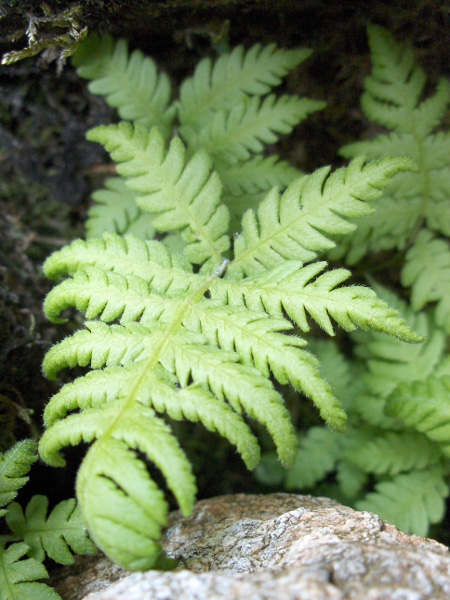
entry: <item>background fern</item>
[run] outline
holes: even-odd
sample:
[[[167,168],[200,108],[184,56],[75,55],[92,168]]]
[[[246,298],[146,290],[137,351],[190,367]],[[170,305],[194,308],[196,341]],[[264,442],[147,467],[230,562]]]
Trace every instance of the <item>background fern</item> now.
[[[447,132],[434,132],[443,118],[450,100],[450,85],[445,79],[440,80],[434,96],[422,100],[426,80],[423,70],[416,64],[412,49],[396,43],[392,35],[380,27],[370,26],[368,32],[373,64],[372,74],[366,79],[361,108],[368,117],[393,131],[373,139],[346,145],[340,153],[350,158],[362,152],[375,159],[388,153],[409,155],[418,163],[419,170],[396,175],[391,186],[383,192],[375,212],[361,219],[356,229],[328,253],[333,258],[343,257],[351,265],[369,252],[403,250],[404,261],[399,280],[406,288],[408,304],[370,280],[378,294],[405,315],[410,326],[428,339],[424,344],[413,346],[375,332],[350,334],[354,344],[351,362],[330,342],[318,344],[315,348],[327,377],[347,410],[350,431],[346,437],[336,438],[333,432],[313,427],[300,440],[300,450],[294,470],[282,474],[270,454],[264,457],[258,476],[263,482],[283,481],[287,489],[317,489],[364,510],[372,511],[406,531],[426,536],[431,525],[443,519],[449,488],[449,402],[448,317],[450,309],[448,279],[450,271],[448,231],[449,199],[442,191],[448,189],[450,142]],[[329,485],[324,479],[335,473],[336,483]],[[332,449],[333,460],[322,450],[326,447]],[[369,477],[376,482],[374,488],[369,485]]]
[[[16,443],[6,454],[0,454],[0,496],[1,516],[5,516],[10,534],[2,526],[0,536],[0,600],[20,600],[30,598],[38,600],[57,600],[61,597],[52,589],[38,580],[48,578],[48,573],[43,563],[46,556],[61,564],[72,564],[74,559],[71,551],[82,554],[95,552],[95,547],[89,539],[79,508],[74,499],[63,501],[53,508],[47,519],[48,499],[44,496],[33,496],[29,502],[24,515],[21,506],[12,500],[16,497],[19,490],[28,480],[28,473],[33,463],[37,460],[36,443],[30,439]]]
[[[207,151],[223,185],[222,201],[230,210],[230,232],[239,231],[241,217],[247,208],[256,207],[270,189],[275,186],[284,188],[300,174],[298,170],[274,154],[269,157],[263,156],[264,146],[277,142],[281,134],[287,134],[309,114],[323,108],[325,102],[285,95],[278,97],[270,93],[292,69],[308,58],[312,51],[305,49],[284,50],[273,44],[264,47],[258,43],[247,51],[241,46],[221,55],[215,62],[206,57],[198,64],[192,77],[185,79],[180,88],[180,99],[171,101],[171,91],[168,76],[159,72],[154,61],[135,49],[130,55],[125,40],[113,42],[112,38],[92,36],[82,43],[74,58],[80,76],[92,80],[89,86],[91,92],[103,95],[111,106],[116,107],[122,119],[142,124],[149,128],[156,125],[166,142],[175,129],[187,146],[187,155],[192,156],[198,150]],[[138,215],[129,192],[121,192],[121,196],[111,193],[111,187],[117,194],[119,183],[106,181],[106,190],[95,194],[94,199],[102,204],[92,208],[87,223],[88,234],[92,235],[106,231],[121,233],[148,233],[149,215]],[[174,247],[174,236],[169,236],[169,247]],[[123,229],[125,222],[134,229]],[[115,215],[112,219],[111,210],[113,203]],[[145,221],[139,225],[140,217]]]

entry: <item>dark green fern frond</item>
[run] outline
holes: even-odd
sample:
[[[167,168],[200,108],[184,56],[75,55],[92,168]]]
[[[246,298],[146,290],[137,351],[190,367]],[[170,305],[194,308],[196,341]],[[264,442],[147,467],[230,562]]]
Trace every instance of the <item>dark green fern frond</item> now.
[[[388,399],[387,404],[387,414],[400,418],[409,426],[425,434],[429,439],[438,443],[439,447],[446,456],[450,457],[450,379],[448,375],[437,377],[432,375],[420,380],[403,383],[396,388]]]
[[[369,140],[346,145],[340,152],[345,158],[351,158],[361,153],[372,159],[379,158],[387,154],[409,156],[417,163],[418,171],[397,175],[388,191],[383,194],[376,213],[364,219],[355,235],[344,241],[341,247],[332,253],[332,257],[342,256],[345,251],[349,265],[355,262],[370,251],[376,252],[392,248],[403,249],[413,240],[418,228],[423,224],[446,235],[450,234],[448,199],[445,192],[450,186],[450,134],[446,132],[433,132],[442,122],[450,102],[450,81],[439,79],[435,95],[422,99],[426,81],[425,74],[416,62],[411,48],[398,44],[390,33],[378,26],[369,26],[368,33],[373,65],[372,73],[365,81],[365,91],[361,99],[362,109],[368,118],[388,128],[391,132]]]
[[[52,589],[43,583],[36,582],[37,580],[48,578],[48,573],[44,565],[34,558],[24,558],[27,554],[29,547],[26,543],[14,543],[5,549],[5,542],[0,541],[0,598],[3,600],[23,600],[31,598],[38,600],[61,600],[60,596]]]
[[[448,496],[448,486],[445,482],[443,469],[440,465],[423,470],[415,470],[408,473],[400,474],[389,481],[377,483],[375,492],[368,494],[366,498],[356,503],[357,509],[374,512],[387,521],[394,522],[402,531],[414,533],[421,536],[426,536],[430,523],[437,523],[444,517],[445,505],[444,499]]]
[[[413,309],[417,311],[423,309],[427,303],[437,302],[435,313],[435,318],[437,325],[443,328],[450,335],[450,246],[447,240],[436,238],[431,230],[425,229],[420,231],[412,246],[408,251],[405,258],[405,265],[402,270],[401,277],[401,283],[405,286],[411,287],[411,304]]]
[[[3,454],[0,453],[0,508],[12,502],[17,495],[19,489],[24,486],[28,479],[27,475],[32,465],[37,459],[37,446],[35,442],[31,440],[24,440],[16,444],[7,452]],[[0,517],[6,513],[6,509],[0,509]]]
[[[300,437],[300,444],[299,449],[294,466],[286,472],[285,485],[288,490],[301,489],[309,489],[328,474],[333,471],[336,461],[339,456],[342,440],[341,436],[332,430],[321,427],[311,427],[304,436]],[[304,467],[308,464],[308,468]]]
[[[79,46],[73,58],[73,63],[78,69],[78,73],[81,77],[92,80],[88,87],[91,93],[103,95],[111,106],[117,108],[121,118],[125,120],[142,122],[149,127],[158,126],[167,140],[175,115],[175,107],[169,105],[171,97],[171,88],[169,78],[163,73],[159,73],[155,63],[152,59],[144,56],[140,51],[136,50],[129,54],[128,45],[125,40],[120,40],[115,43],[110,36],[101,37],[94,35],[85,39]]]
[[[352,452],[348,458],[363,471],[380,475],[386,474],[391,476],[403,472],[425,469],[440,462],[441,458],[436,451],[436,446],[420,433],[409,431],[401,431],[395,432],[387,431],[368,439],[365,444],[358,447],[358,452]]]
[[[72,564],[74,560],[71,550],[78,554],[86,554],[93,553],[97,550],[88,537],[86,526],[83,521],[80,508],[74,499],[65,500],[56,505],[47,518],[48,499],[41,495],[35,495],[29,502],[24,513],[21,506],[17,503],[11,504],[8,509],[6,520],[9,527],[15,536],[23,540],[29,547],[28,556],[42,562],[46,555],[60,564]]]

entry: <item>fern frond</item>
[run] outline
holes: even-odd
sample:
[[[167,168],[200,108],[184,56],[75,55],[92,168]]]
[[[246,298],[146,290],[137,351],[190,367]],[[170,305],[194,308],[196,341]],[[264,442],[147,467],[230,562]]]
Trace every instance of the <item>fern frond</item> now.
[[[286,473],[285,482],[286,489],[290,490],[299,489],[309,489],[334,469],[337,460],[339,456],[341,445],[341,438],[338,433],[323,427],[311,427],[304,436],[300,437],[300,445],[294,466]]]
[[[450,103],[450,82],[444,79],[439,80],[435,95],[421,101],[426,81],[424,72],[416,63],[411,48],[398,44],[390,33],[378,26],[368,26],[368,33],[373,65],[372,73],[365,81],[365,92],[361,99],[362,109],[368,118],[390,129],[391,133],[369,140],[346,145],[339,151],[342,156],[350,158],[362,153],[374,160],[387,154],[410,156],[418,166],[417,171],[396,176],[392,185],[380,201],[380,214],[364,219],[357,233],[346,241],[346,249],[349,263],[358,260],[369,251],[377,251],[394,248],[403,249],[416,232],[418,226],[424,220],[429,228],[448,234],[450,230],[447,199],[443,193],[450,183],[450,134],[441,132],[434,134],[433,130],[441,123]],[[436,216],[442,213],[442,220]],[[442,207],[443,200],[447,208]]]
[[[412,329],[427,339],[424,343],[413,346],[393,337],[388,337],[384,334],[373,331],[368,334],[352,333],[353,338],[357,344],[355,354],[366,363],[366,372],[363,377],[368,390],[368,395],[386,398],[399,383],[426,377],[431,374],[442,359],[446,345],[446,340],[444,332],[435,326],[430,316],[423,313],[416,313],[393,294],[378,284],[372,281],[372,288],[376,291],[377,295],[387,301],[390,306],[398,309]]]
[[[425,229],[420,231],[413,245],[408,251],[405,258],[405,264],[401,273],[401,284],[412,288],[411,301],[412,308],[417,311],[421,309],[429,302],[437,302],[435,314],[436,323],[450,334],[450,247],[447,241],[443,239],[436,239],[431,231]]]
[[[46,496],[36,495],[29,502],[24,513],[21,506],[17,503],[10,504],[6,518],[7,523],[14,535],[23,540],[29,547],[28,556],[42,562],[46,555],[60,564],[72,564],[74,560],[71,550],[78,554],[88,554],[93,553],[97,550],[88,537],[86,527],[83,521],[80,509],[74,499],[65,500],[56,505],[47,518],[48,500]]]
[[[88,240],[76,240],[69,245],[54,253],[45,262],[43,268],[45,273],[48,278],[55,280],[68,275],[73,275],[89,266],[97,266],[106,270],[138,276],[152,283],[155,289],[167,290],[172,286],[181,290],[188,290],[192,272],[192,266],[183,255],[170,253],[162,244],[154,241],[144,241],[132,235],[122,236],[106,233],[102,237]]]
[[[277,142],[280,134],[289,134],[293,128],[309,114],[324,107],[324,103],[308,99],[285,95],[278,98],[271,94],[262,100],[257,96],[246,98],[229,110],[221,110],[216,112],[209,122],[204,123],[199,131],[185,127],[180,127],[180,134],[186,140],[191,151],[205,149],[215,160],[226,161],[231,164],[250,159],[253,153],[259,153],[264,149],[264,145]]]
[[[230,164],[226,161],[215,160],[215,168],[219,174],[224,187],[222,197],[224,203],[230,211],[230,232],[240,232],[242,215],[249,209],[256,209],[267,194],[274,187],[284,189],[295,179],[301,175],[300,171],[284,161],[280,161],[276,155],[267,156],[255,155],[245,161]]]
[[[430,525],[439,521],[443,518],[445,507],[444,499],[448,496],[448,487],[444,479],[444,473],[442,467],[437,466],[430,469],[412,471],[406,474],[399,474],[391,480],[378,483],[375,487],[376,491],[367,495],[365,499],[357,502],[356,506],[358,510],[365,510],[377,513],[381,518],[393,523],[403,531],[421,536],[426,536]]]
[[[257,155],[252,157],[245,161],[230,164],[226,161],[221,162],[216,160],[215,166],[220,175],[221,181],[224,187],[224,194],[233,197],[239,198],[246,195],[252,195],[263,192],[267,192],[274,187],[286,188],[294,179],[297,179],[301,175],[300,171],[285,161],[279,160],[278,156],[274,155],[268,156]],[[232,210],[228,201],[227,206]]]
[[[405,431],[393,432],[387,431],[373,437],[360,446],[356,452],[352,452],[347,458],[362,470],[379,475],[386,474],[391,476],[403,472],[425,469],[440,462],[440,457],[436,450],[436,446],[423,435],[415,432]]]
[[[260,275],[249,277],[238,284],[226,280],[218,282],[211,286],[211,296],[220,298],[222,294],[226,293],[231,304],[245,303],[250,309],[257,310],[263,309],[276,318],[282,317],[283,311],[304,331],[310,331],[306,311],[330,336],[335,334],[329,315],[345,330],[352,331],[357,328],[378,330],[393,334],[404,340],[417,342],[423,339],[415,334],[406,324],[400,325],[397,310],[389,308],[385,302],[379,299],[371,289],[360,286],[352,286],[333,289],[349,277],[350,273],[344,269],[337,269],[320,274],[326,266],[326,262],[316,262],[302,268],[299,262],[286,260],[284,264]]]
[[[155,233],[152,223],[153,217],[148,213],[141,210],[136,203],[137,196],[126,185],[122,178],[115,177],[105,180],[105,188],[96,191],[91,195],[95,203],[89,210],[86,225],[86,238],[98,237],[107,232],[122,234],[131,233],[142,239],[153,239]]]
[[[159,214],[153,219],[153,227],[160,231],[168,231],[181,230],[187,244],[184,251],[189,260],[196,264],[203,264],[203,268],[213,271],[223,262],[222,254],[229,248],[229,239],[227,235],[229,217],[227,208],[220,201],[221,185],[216,173],[211,173],[211,160],[205,152],[199,151],[187,163],[183,143],[177,138],[173,139],[167,152],[163,138],[156,127],[150,131],[143,126],[120,123],[119,125],[101,126],[89,131],[88,138],[102,143],[111,154],[112,158],[120,163],[117,168],[118,172],[127,178],[126,185],[139,194],[138,205],[146,211]]]
[[[148,128],[158,126],[167,140],[176,111],[175,106],[170,106],[171,87],[169,79],[166,74],[158,72],[155,62],[150,58],[143,55],[140,51],[136,50],[129,54],[127,42],[123,39],[116,42],[109,36],[101,38],[94,34],[85,39],[79,46],[72,60],[81,77],[92,80],[88,87],[91,93],[105,96],[109,105],[118,109],[119,114],[123,120],[143,122]]]
[[[286,50],[277,48],[275,44],[264,46],[256,44],[246,52],[242,46],[234,48],[230,53],[220,56],[214,63],[208,58],[201,61],[197,66],[192,77],[185,80],[180,88],[179,118],[183,126],[198,127],[203,119],[210,113],[226,108],[231,108],[247,94],[254,96],[262,96],[268,94],[273,87],[278,86],[287,73],[310,56],[311,51],[307,49]]]
[[[450,377],[446,375],[439,378],[430,376],[417,381],[403,383],[394,390],[388,399],[386,408],[387,414],[401,418],[409,426],[423,433],[431,440],[438,443],[443,453],[450,457]]]
[[[77,479],[77,497],[83,512],[83,517],[96,545],[105,551],[119,564],[127,565],[129,569],[147,569],[153,566],[159,553],[160,527],[166,524],[168,508],[163,493],[152,480],[143,461],[138,458],[136,451],[142,452],[161,470],[185,514],[189,512],[194,502],[195,486],[189,463],[166,424],[155,415],[154,411],[138,402],[129,391],[128,396],[117,398],[100,409],[92,408],[58,421],[44,433],[40,443],[40,455],[50,464],[57,466],[65,462],[58,453],[63,446],[76,444],[81,441],[94,442],[84,460]],[[50,404],[47,413],[52,413]]]
[[[328,254],[328,258],[332,261],[338,260],[344,257],[346,264],[351,265],[355,264],[370,252],[379,252],[394,249],[402,250],[408,242],[412,232],[418,228],[422,219],[422,204],[420,198],[412,198],[392,197],[389,189],[378,201],[376,212],[362,218],[358,223],[358,228],[350,235],[343,238],[339,237],[339,243]],[[403,173],[395,175],[394,181],[400,177]]]
[[[279,265],[290,259],[308,262],[315,259],[319,253],[332,248],[335,244],[331,239],[334,235],[351,233],[356,226],[348,221],[349,218],[360,217],[371,213],[374,209],[369,203],[378,199],[384,187],[388,185],[395,173],[413,168],[411,162],[405,158],[386,159],[376,162],[365,164],[362,157],[353,160],[348,167],[339,169],[330,175],[328,167],[320,169],[308,177],[302,177],[292,182],[282,196],[275,190],[269,193],[256,212],[249,209],[242,220],[243,232],[235,241],[235,259],[228,272],[243,272],[251,274],[267,270]]]
[[[0,507],[4,506],[12,502],[17,495],[19,489],[24,486],[28,479],[27,475],[32,465],[37,459],[37,444],[32,440],[24,440],[15,444],[9,451],[4,454],[0,453]],[[0,517],[6,513],[6,509],[0,509]]]
[[[38,600],[61,600],[60,596],[52,589],[43,583],[38,583],[36,580],[48,578],[48,572],[42,563],[33,558],[23,558],[27,553],[30,547],[25,543],[14,543],[5,549],[5,543],[0,541],[0,600],[27,600],[31,598]]]
[[[360,494],[367,482],[368,478],[368,474],[353,463],[348,460],[344,460],[340,459],[337,465],[336,472],[336,478],[338,482],[340,490],[348,500],[354,500]]]

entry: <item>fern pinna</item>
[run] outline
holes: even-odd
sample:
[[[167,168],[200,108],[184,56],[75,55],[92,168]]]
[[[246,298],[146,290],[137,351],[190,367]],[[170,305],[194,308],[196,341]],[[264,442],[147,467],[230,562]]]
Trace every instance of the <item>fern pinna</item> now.
[[[229,69],[224,55],[215,66],[202,62],[191,84],[183,86],[177,110],[192,135],[188,148],[178,136],[166,144],[166,108],[150,111],[152,121],[128,106],[128,96],[112,91],[112,103],[127,107],[123,116],[137,118],[137,122],[97,127],[89,133],[89,139],[102,143],[117,163],[117,171],[136,198],[141,211],[153,214],[152,226],[161,238],[179,232],[181,253],[171,252],[164,242],[111,233],[85,241],[77,240],[48,258],[43,268],[50,279],[66,278],[47,295],[44,312],[56,323],[67,308],[74,307],[86,316],[85,327],[54,346],[45,357],[44,372],[52,379],[65,367],[91,367],[91,371],[63,387],[49,402],[44,416],[47,429],[40,442],[40,455],[49,465],[63,466],[62,448],[83,442],[91,444],[77,476],[77,495],[87,527],[95,543],[116,562],[130,569],[146,569],[159,564],[161,528],[166,524],[168,505],[145,465],[147,459],[161,471],[185,515],[192,509],[196,490],[190,464],[164,420],[164,412],[173,419],[199,421],[234,444],[250,470],[259,462],[259,445],[251,429],[251,419],[264,425],[274,440],[280,461],[288,467],[296,458],[297,438],[282,396],[273,384],[291,385],[311,398],[325,421],[336,431],[344,431],[347,418],[301,334],[309,331],[308,315],[333,336],[332,318],[345,330],[376,329],[408,341],[420,341],[404,320],[368,287],[340,285],[351,275],[345,268],[328,271],[326,262],[318,260],[319,254],[333,247],[332,236],[350,233],[355,227],[348,219],[371,213],[374,203],[395,174],[415,167],[408,158],[387,158],[367,164],[361,157],[331,175],[328,168],[294,179],[283,192],[273,187],[255,210],[246,206],[240,235],[229,235],[229,209],[223,201],[223,185],[212,146],[193,148],[198,115],[211,113],[216,124],[203,140],[222,135],[225,123],[236,124],[232,114],[238,101],[254,106],[247,93],[264,92],[279,79],[272,61],[262,72],[255,57],[278,57],[278,70],[284,73],[283,52],[258,48],[244,53],[242,49],[229,55]],[[238,166],[243,146],[228,146],[227,160]],[[103,73],[103,94],[114,88],[111,72]],[[145,72],[145,61],[139,54],[134,65]],[[279,116],[275,99],[268,103]]]
[[[368,30],[373,66],[371,75],[366,78],[362,106],[365,116],[392,131],[372,139],[347,145],[340,153],[351,158],[363,152],[375,160],[389,153],[409,155],[418,164],[418,170],[397,174],[391,186],[383,192],[374,213],[361,219],[356,230],[333,249],[328,256],[344,256],[350,265],[370,252],[401,250],[400,282],[406,287],[409,305],[381,286],[372,285],[389,304],[398,308],[412,328],[426,337],[424,345],[412,346],[377,332],[366,334],[352,333],[355,355],[350,363],[330,341],[314,346],[325,373],[346,409],[348,417],[348,434],[344,437],[320,427],[311,428],[301,440],[295,468],[285,473],[275,467],[270,454],[265,457],[258,475],[264,481],[283,481],[288,489],[311,489],[333,496],[360,509],[373,511],[405,531],[426,536],[431,525],[442,520],[449,491],[450,425],[450,362],[448,354],[450,325],[450,293],[449,199],[445,191],[450,189],[450,137],[447,131],[434,132],[441,124],[450,102],[450,83],[441,78],[434,96],[422,99],[426,76],[416,62],[411,48],[396,42],[391,34],[380,27],[370,26]],[[324,480],[334,472],[337,484],[329,486]]]

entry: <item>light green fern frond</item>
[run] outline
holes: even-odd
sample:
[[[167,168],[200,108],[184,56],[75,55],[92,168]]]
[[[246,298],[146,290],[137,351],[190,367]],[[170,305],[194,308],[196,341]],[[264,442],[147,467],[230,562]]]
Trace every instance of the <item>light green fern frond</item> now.
[[[83,521],[80,508],[74,499],[65,500],[56,505],[47,518],[48,499],[41,495],[35,495],[29,502],[24,513],[21,506],[17,503],[11,504],[8,509],[6,520],[9,527],[15,536],[24,541],[29,547],[28,556],[42,562],[47,555],[56,562],[63,564],[72,564],[74,559],[70,549],[78,554],[94,553],[96,549],[88,537],[86,526]]]
[[[211,112],[232,107],[243,100],[245,95],[260,96],[268,94],[272,88],[279,85],[287,73],[309,57],[312,51],[305,49],[286,50],[277,48],[275,44],[264,46],[257,44],[247,51],[241,46],[234,48],[230,53],[220,56],[214,64],[209,58],[204,59],[198,64],[192,77],[185,80],[180,88],[179,116],[183,126],[195,127],[200,128],[202,120]]]
[[[448,215],[448,200],[442,191],[450,187],[450,135],[446,132],[432,133],[441,122],[450,102],[450,83],[444,79],[439,80],[435,95],[422,100],[426,79],[423,70],[417,65],[411,48],[398,44],[390,33],[378,26],[368,26],[368,33],[373,65],[372,73],[365,81],[365,91],[361,99],[362,109],[368,118],[390,129],[391,133],[369,140],[346,145],[340,152],[347,159],[363,153],[371,159],[379,158],[388,154],[410,156],[418,165],[418,171],[399,174],[380,200],[378,212],[362,221],[356,235],[345,240],[341,248],[333,252],[332,257],[341,256],[346,251],[349,264],[354,263],[369,251],[378,251],[395,248],[402,249],[410,242],[418,227],[425,222],[429,228],[448,234],[450,230]]]
[[[205,148],[214,160],[225,161],[232,164],[250,159],[253,154],[262,152],[265,144],[278,142],[278,134],[289,134],[295,126],[310,113],[323,108],[324,103],[312,100],[285,95],[278,98],[273,93],[262,100],[257,96],[246,98],[229,110],[216,111],[210,121],[206,121],[198,131],[182,127],[180,131],[192,152]]]
[[[414,243],[407,253],[405,259],[405,264],[401,273],[401,283],[405,286],[411,287],[411,305],[414,310],[420,310],[428,303],[437,302],[435,314],[436,323],[450,334],[450,247],[448,242],[443,239],[437,239],[429,229],[420,231]]]
[[[388,159],[366,164],[364,158],[359,157],[353,160],[348,167],[340,169],[329,175],[330,168],[320,169],[308,177],[301,177],[290,184],[286,191],[281,195],[275,189],[264,199],[257,211],[248,210],[245,214],[242,222],[243,232],[235,241],[235,260],[228,270],[252,273],[266,270],[282,264],[288,259],[310,262],[316,258],[318,254],[334,247],[332,236],[348,234],[357,227],[349,219],[370,214],[374,209],[369,203],[377,200],[380,196],[383,188],[389,185],[394,174],[415,167],[407,158]]]
[[[138,205],[146,211],[159,214],[153,219],[153,227],[160,231],[168,231],[181,230],[187,245],[184,251],[190,261],[212,271],[220,265],[223,259],[222,254],[229,248],[229,239],[227,235],[229,217],[227,208],[220,201],[221,184],[217,174],[211,171],[211,160],[206,152],[200,150],[187,162],[183,143],[174,137],[167,152],[163,138],[156,127],[150,131],[143,126],[121,123],[117,125],[102,126],[90,131],[88,137],[92,140],[101,142],[111,153],[112,158],[120,163],[117,168],[120,174],[127,177],[126,185],[139,194]]]
[[[78,69],[78,73],[81,77],[92,80],[88,87],[91,93],[103,95],[111,106],[117,108],[121,118],[125,120],[142,122],[149,127],[158,126],[167,140],[169,135],[176,110],[174,106],[169,105],[171,97],[171,88],[169,78],[163,73],[159,73],[155,63],[151,58],[145,57],[140,51],[136,50],[129,54],[127,42],[121,39],[115,43],[110,36],[101,37],[94,35],[85,39],[79,46],[73,58],[73,63]]]
[[[444,517],[445,505],[444,499],[448,496],[448,486],[445,482],[443,467],[437,466],[423,470],[416,470],[398,475],[389,481],[378,483],[375,487],[376,491],[367,495],[365,499],[356,503],[357,510],[365,510],[374,512],[384,519],[394,523],[402,531],[414,533],[421,536],[426,536],[430,523],[437,523]]]
[[[131,233],[142,239],[153,239],[155,232],[152,225],[153,217],[147,212],[142,211],[136,203],[137,196],[125,183],[123,179],[119,177],[106,179],[104,188],[93,192],[92,197],[96,203],[89,209],[86,224],[86,238],[99,237],[106,232],[113,232],[121,234]]]

